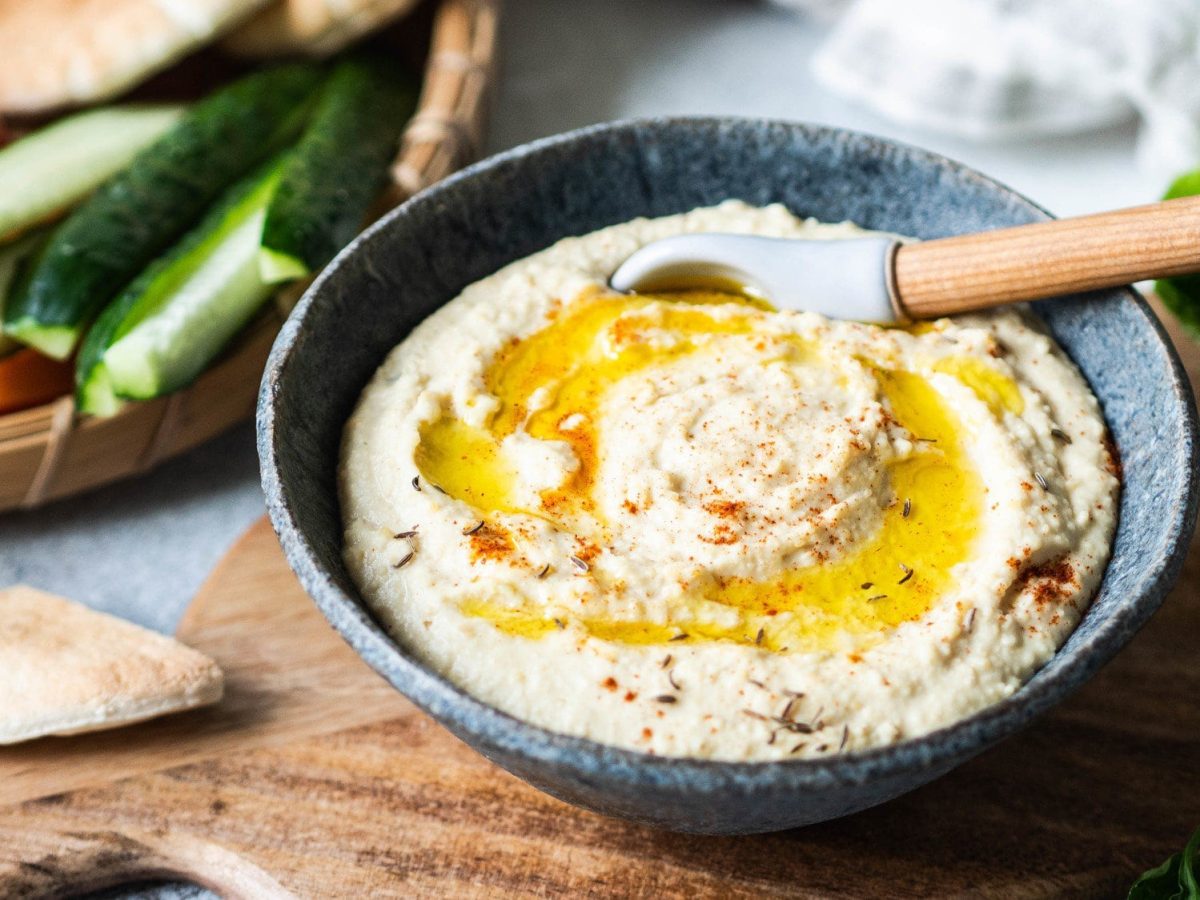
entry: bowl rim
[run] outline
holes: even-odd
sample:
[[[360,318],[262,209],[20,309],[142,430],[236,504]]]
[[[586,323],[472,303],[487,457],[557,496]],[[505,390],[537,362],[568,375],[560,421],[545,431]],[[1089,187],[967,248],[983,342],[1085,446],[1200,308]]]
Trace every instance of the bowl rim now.
[[[285,495],[276,448],[276,386],[287,369],[306,314],[351,255],[370,251],[369,245],[396,220],[415,215],[462,182],[480,178],[511,163],[561,147],[616,133],[720,127],[740,128],[783,127],[816,140],[839,140],[897,153],[979,185],[1030,212],[1036,221],[1054,218],[1046,209],[999,181],[939,153],[877,135],[833,126],[767,117],[711,116],[632,117],[591,125],[524,143],[479,161],[413,196],[356,237],[316,278],[281,329],[266,365],[258,401],[257,436],[263,488],[269,516],[290,566],[325,617],[362,659],[412,702],[484,754],[515,755],[535,763],[572,769],[579,776],[643,787],[684,788],[703,796],[734,788],[749,793],[761,788],[824,789],[862,784],[908,771],[953,766],[1018,731],[1081,687],[1127,643],[1161,605],[1180,572],[1196,522],[1200,482],[1193,476],[1173,507],[1168,552],[1154,559],[1143,577],[1144,588],[1134,600],[1114,609],[1072,653],[1072,662],[1045,676],[1043,666],[1012,695],[939,729],[891,744],[814,759],[743,761],[655,755],[556,732],[508,714],[475,697],[409,655],[369,613],[362,598],[344,593],[317,557]],[[1165,352],[1171,392],[1183,401],[1183,435],[1192,473],[1200,467],[1200,443],[1194,397],[1182,363],[1161,322],[1137,292],[1128,287],[1115,290],[1131,302]]]

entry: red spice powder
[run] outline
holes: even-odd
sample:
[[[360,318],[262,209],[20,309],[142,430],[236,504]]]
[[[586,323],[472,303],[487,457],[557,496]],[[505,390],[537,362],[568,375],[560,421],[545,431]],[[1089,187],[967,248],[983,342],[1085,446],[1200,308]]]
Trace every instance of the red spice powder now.
[[[610,328],[611,339],[614,345],[618,347],[641,342],[643,338],[643,332],[647,323],[643,318],[635,316],[617,318]]]
[[[1106,431],[1103,438],[1103,445],[1105,452],[1105,469],[1119,481],[1117,482],[1123,482],[1123,465],[1121,461],[1119,451],[1114,442],[1110,434]]]
[[[1058,602],[1074,593],[1078,585],[1075,571],[1069,562],[1063,557],[1026,569],[1016,581],[1021,590],[1029,589],[1035,602],[1040,607],[1048,603]]]
[[[703,509],[712,515],[728,519],[733,519],[738,517],[742,512],[746,505],[743,501],[722,500],[718,500],[704,504]]]
[[[508,557],[515,552],[515,546],[507,530],[502,526],[486,523],[470,536],[471,549],[473,562],[483,559],[495,561]]]
[[[580,559],[589,564],[594,561],[601,551],[599,546],[582,538],[577,536],[575,539],[576,551],[575,555]]]
[[[722,523],[717,525],[710,536],[698,535],[699,539],[707,543],[718,545],[727,545],[737,543],[739,539],[738,534],[727,524]]]

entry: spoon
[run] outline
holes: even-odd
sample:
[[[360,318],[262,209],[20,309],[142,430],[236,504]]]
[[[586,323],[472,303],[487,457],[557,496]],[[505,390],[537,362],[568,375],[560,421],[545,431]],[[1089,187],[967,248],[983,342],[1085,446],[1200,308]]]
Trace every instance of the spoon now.
[[[881,236],[842,240],[813,240],[719,233],[686,234],[655,241],[634,252],[612,275],[611,286],[621,292],[661,290],[715,278],[736,283],[769,299],[777,308],[816,312],[828,317],[883,323],[940,317],[1019,302],[1124,285],[1141,280],[1200,272],[1200,195],[1097,214],[912,243]]]

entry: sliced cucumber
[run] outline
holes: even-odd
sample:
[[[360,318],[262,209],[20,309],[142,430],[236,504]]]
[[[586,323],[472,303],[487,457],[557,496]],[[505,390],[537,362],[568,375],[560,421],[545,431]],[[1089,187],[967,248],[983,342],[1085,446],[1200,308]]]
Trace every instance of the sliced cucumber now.
[[[29,260],[45,242],[47,235],[44,229],[27,233],[5,245],[0,246],[0,313],[2,313],[8,294],[13,290],[20,276],[27,267]],[[19,343],[0,334],[0,358],[7,355],[20,347]]]
[[[415,108],[419,85],[410,75],[385,60],[359,55],[338,62],[322,90],[311,119],[300,141],[290,154],[275,196],[268,209],[262,240],[261,269],[264,279],[275,283],[301,277],[322,267],[360,231],[369,208],[386,182],[388,164],[396,152],[404,125]]]
[[[195,229],[152,265],[107,307],[86,335],[77,364],[77,404],[81,411],[108,416],[120,409],[122,399],[147,399],[169,393],[192,382],[274,290],[260,278],[257,262],[260,235],[267,205],[279,181],[281,165],[277,163],[230,190]]]
[[[17,141],[0,151],[0,239],[12,236],[57,214],[76,203],[130,162],[136,153],[154,141],[178,120],[184,109],[182,105],[128,105],[103,108],[72,115]]]
[[[136,156],[132,163],[100,188],[61,225],[42,254],[25,290],[16,293],[5,312],[4,332],[56,358],[68,356],[91,319],[126,284],[200,218],[212,201],[250,170],[279,151],[299,133],[309,113],[323,70],[313,65],[290,64],[255,73],[219,91],[192,107],[168,132]]]

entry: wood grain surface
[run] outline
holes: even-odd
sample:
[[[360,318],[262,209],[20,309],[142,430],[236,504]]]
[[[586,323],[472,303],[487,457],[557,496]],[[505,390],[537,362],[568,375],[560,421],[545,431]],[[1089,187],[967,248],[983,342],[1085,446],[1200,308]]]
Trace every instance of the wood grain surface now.
[[[265,521],[246,534],[201,590],[179,629],[180,638],[215,657],[228,672],[228,699],[215,708],[117,731],[0,749],[0,897],[47,896],[155,875],[182,876],[234,897],[577,895],[683,897],[1118,897],[1137,874],[1179,849],[1200,819],[1200,673],[1195,650],[1200,628],[1200,554],[1194,544],[1180,585],[1147,629],[1082,691],[1031,728],[924,789],[847,819],[780,834],[741,838],[714,838],[669,834],[583,812],[537,792],[475,754],[402,699],[361,663],[320,618],[289,572]],[[1200,355],[1188,344],[1188,366],[1196,373]]]
[[[894,260],[894,286],[900,306],[913,318],[931,318],[1021,301],[1123,285],[1151,278],[1200,271],[1200,197],[1187,197],[1126,209],[909,244],[899,247]]]

